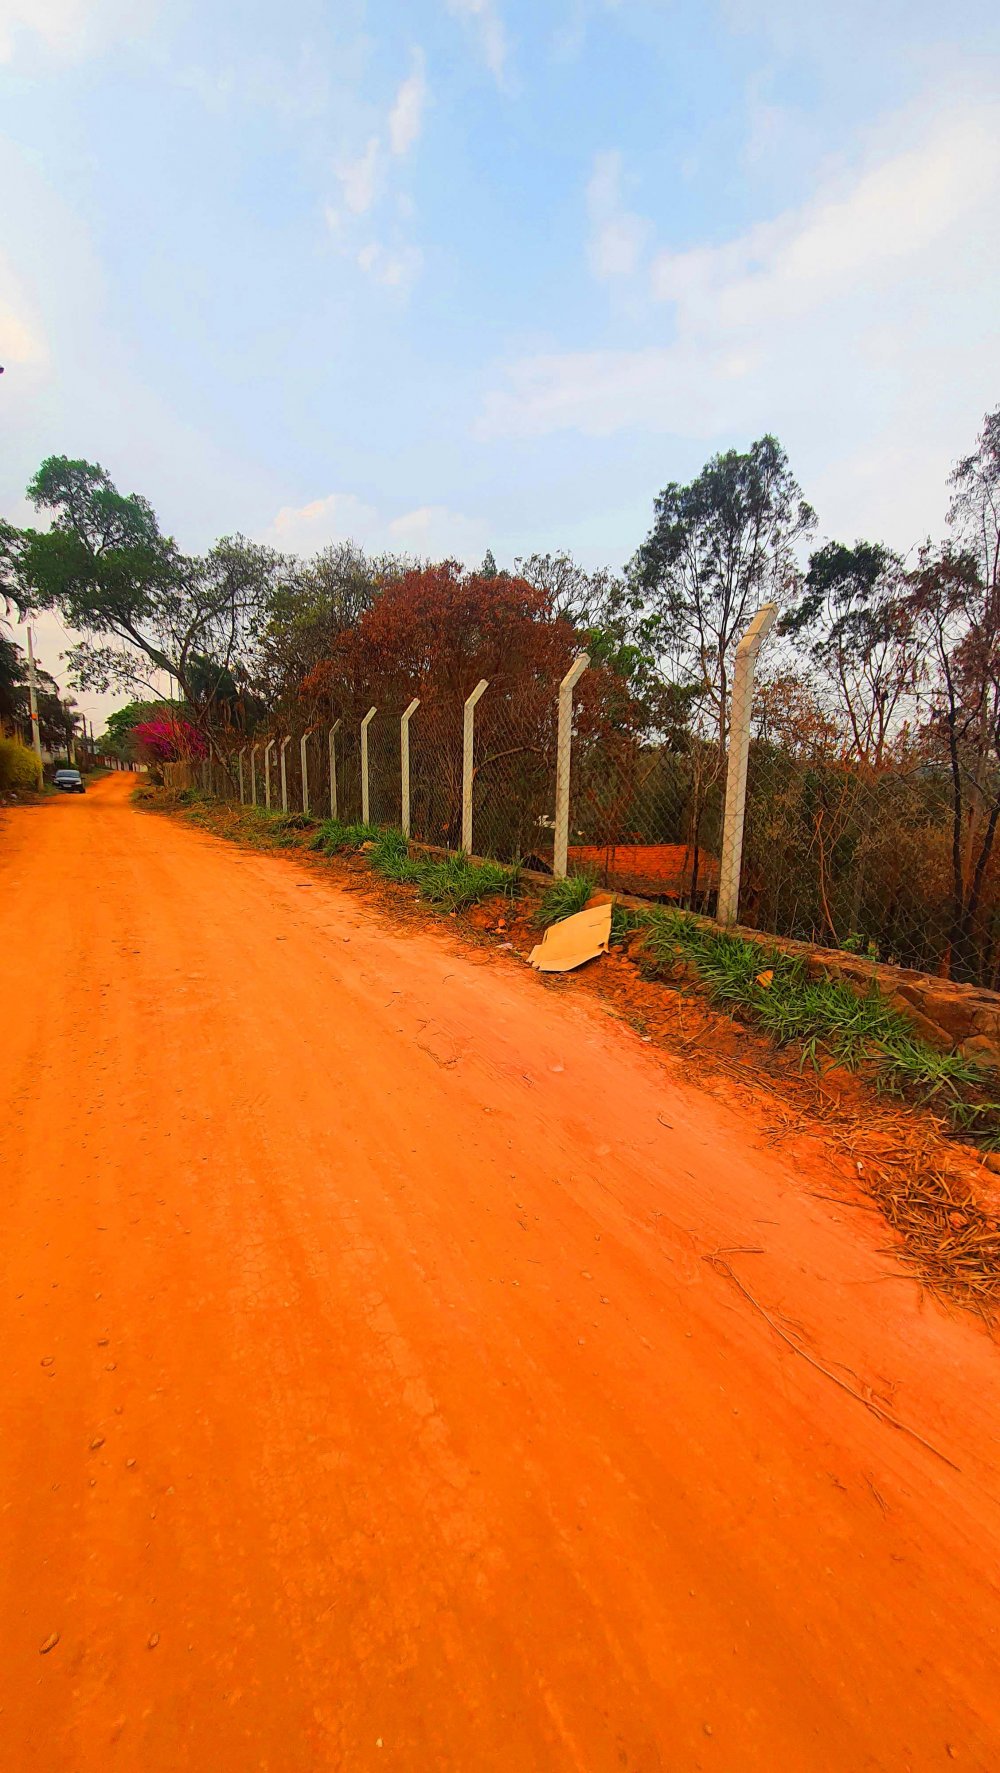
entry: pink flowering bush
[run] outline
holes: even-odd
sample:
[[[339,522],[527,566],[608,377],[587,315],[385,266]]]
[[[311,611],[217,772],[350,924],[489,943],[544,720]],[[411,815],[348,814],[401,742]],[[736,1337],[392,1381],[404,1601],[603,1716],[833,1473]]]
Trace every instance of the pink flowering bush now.
[[[161,715],[133,727],[133,738],[141,755],[150,762],[161,763],[173,762],[185,759],[200,759],[207,755],[208,747],[205,738],[187,720]]]

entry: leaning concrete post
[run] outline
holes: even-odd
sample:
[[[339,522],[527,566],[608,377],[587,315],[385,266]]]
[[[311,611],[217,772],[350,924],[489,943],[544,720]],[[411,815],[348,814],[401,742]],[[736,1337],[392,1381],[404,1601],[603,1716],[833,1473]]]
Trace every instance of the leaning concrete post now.
[[[279,756],[280,760],[280,774],[282,811],[288,813],[288,801],[286,755],[287,749],[291,741],[290,733],[281,740]]]
[[[557,878],[563,878],[567,875],[570,796],[573,697],[576,684],[589,665],[589,656],[582,652],[576,658],[562,680],[559,689],[553,874]]]
[[[401,717],[401,825],[404,835],[409,839],[411,832],[409,725],[412,716],[419,706],[419,698],[413,698]]]
[[[721,924],[736,923],[738,915],[752,700],[756,660],[761,646],[778,616],[777,606],[769,602],[758,611],[739,644],[736,653],[731,706],[721,867],[716,916]]]
[[[301,772],[302,806],[303,815],[308,817],[310,812],[309,799],[308,773],[307,741],[314,728],[308,728],[302,735],[300,741],[300,762]]]
[[[266,743],[264,754],[265,798],[266,809],[271,809],[271,775],[270,771],[271,761],[271,753],[276,743],[276,739],[271,739]]]
[[[475,708],[488,687],[488,680],[480,680],[464,703],[463,743],[462,849],[467,854],[472,854],[473,834],[474,733]]]
[[[239,797],[241,805],[245,803],[244,757],[247,750],[245,745],[240,751],[237,756],[239,784]]]
[[[331,727],[329,733],[329,776],[330,798],[330,813],[332,821],[338,819],[337,765],[336,758],[336,736],[342,720],[338,718]]]
[[[362,799],[362,823],[368,825],[370,821],[369,765],[368,729],[377,710],[374,706],[368,711],[361,724],[361,777]]]
[[[257,753],[260,748],[257,743],[251,747],[250,753],[251,771],[251,798],[252,804],[256,806],[258,804],[257,793]]]

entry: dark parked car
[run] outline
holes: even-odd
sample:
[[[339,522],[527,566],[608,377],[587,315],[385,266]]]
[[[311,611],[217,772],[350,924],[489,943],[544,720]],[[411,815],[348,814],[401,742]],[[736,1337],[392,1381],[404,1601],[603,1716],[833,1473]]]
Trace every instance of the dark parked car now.
[[[77,769],[66,768],[55,771],[54,784],[57,789],[68,792],[84,793],[85,789],[81,774]]]

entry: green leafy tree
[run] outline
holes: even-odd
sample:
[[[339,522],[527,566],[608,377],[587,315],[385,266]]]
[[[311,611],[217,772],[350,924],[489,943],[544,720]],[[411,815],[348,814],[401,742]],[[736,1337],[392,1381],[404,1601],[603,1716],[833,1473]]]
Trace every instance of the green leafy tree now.
[[[65,695],[52,675],[36,660],[35,673],[40,740],[45,749],[54,752],[68,750],[81,724],[73,698]],[[27,732],[30,722],[29,674],[26,654],[15,639],[0,635],[0,719]]]
[[[757,608],[767,600],[785,604],[798,581],[797,546],[815,524],[814,512],[804,500],[782,447],[773,436],[764,436],[744,452],[733,450],[713,457],[690,485],[670,484],[656,498],[653,528],[630,565],[641,638],[660,662],[664,677],[703,689],[702,709],[707,711],[721,757],[728,739],[732,659],[737,643]]]
[[[107,717],[104,731],[100,738],[99,745],[101,751],[126,760],[134,756],[132,737],[134,729],[142,723],[162,715],[171,716],[175,711],[177,705],[162,701],[144,701],[134,700],[114,710]]]
[[[31,603],[31,596],[24,569],[24,558],[26,543],[25,535],[4,519],[0,519],[0,604],[3,616],[9,616],[12,611],[23,618]]]
[[[831,541],[812,555],[800,594],[781,622],[780,631],[803,641],[820,685],[823,704],[843,732],[845,756],[877,770],[885,765],[898,722],[917,686],[924,649],[908,601],[903,559],[881,544],[858,541],[853,546]]]
[[[960,975],[975,977],[978,960],[977,922],[1000,819],[1000,624],[997,619],[995,587],[983,586],[975,553],[949,547],[936,550],[927,545],[909,578],[911,610],[932,672],[929,716],[922,731],[928,761],[946,766],[951,800],[951,924],[949,944],[950,969]]]
[[[370,557],[350,541],[329,546],[307,562],[285,561],[273,587],[256,655],[253,685],[268,706],[277,707],[297,696],[300,684],[333,651],[342,635],[354,627],[379,596],[383,587],[404,573],[409,563],[391,556]]]
[[[80,726],[80,719],[74,699],[63,694],[52,675],[36,664],[37,701],[40,738],[45,749],[53,753],[68,752]],[[24,698],[27,704],[27,691]]]
[[[958,463],[950,479],[952,498],[948,516],[955,540],[939,550],[927,545],[909,579],[910,605],[927,657],[931,683],[931,711],[922,733],[931,757],[946,765],[951,805],[951,898],[950,963],[953,970],[975,978],[982,964],[984,895],[1000,827],[1000,407],[985,416],[975,449]]]
[[[0,720],[11,723],[22,718],[22,705],[27,693],[27,668],[24,653],[12,637],[0,633]]]
[[[953,491],[949,514],[949,521],[961,548],[975,558],[980,583],[985,592],[995,594],[1000,583],[1000,407],[985,416],[975,450],[958,463],[950,478]]]
[[[587,570],[567,552],[537,553],[514,560],[519,577],[545,595],[552,619],[567,621],[578,634],[581,649],[586,650],[593,666],[603,666],[628,688],[633,719],[636,706],[644,708],[646,730],[679,749],[684,745],[691,717],[700,697],[699,686],[682,685],[664,678],[638,612],[628,580],[606,568]]]
[[[121,495],[102,466],[54,456],[45,461],[28,487],[28,498],[51,519],[48,531],[29,530],[4,538],[7,583],[15,582],[36,607],[58,607],[64,620],[86,637],[67,655],[77,685],[97,690],[160,690],[156,675],[166,673],[178,683],[191,719],[210,736],[220,691],[251,653],[264,620],[281,558],[274,551],[240,537],[223,539],[203,558],[187,558],[160,529],[152,505],[138,494]]]

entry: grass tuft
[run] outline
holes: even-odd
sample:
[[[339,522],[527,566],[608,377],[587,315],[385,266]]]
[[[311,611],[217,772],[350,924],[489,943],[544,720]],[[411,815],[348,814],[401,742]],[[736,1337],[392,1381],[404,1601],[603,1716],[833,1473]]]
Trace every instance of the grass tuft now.
[[[647,955],[660,970],[675,971],[680,963],[697,974],[713,1002],[739,1008],[778,1045],[801,1044],[803,1062],[818,1066],[821,1051],[842,1067],[855,1070],[864,1065],[874,1071],[877,1086],[888,1093],[943,1112],[958,1131],[976,1134],[982,1144],[1000,1147],[1000,1103],[985,1098],[983,1069],[961,1055],[939,1052],[917,1039],[905,1017],[893,1009],[875,984],[861,997],[841,980],[811,976],[801,959],[696,922],[681,912],[659,911],[647,914]]]
[[[377,825],[360,823],[346,824],[338,820],[329,819],[322,822],[316,829],[309,847],[325,854],[334,854],[358,849],[366,842],[377,843],[383,834]]]
[[[548,926],[583,910],[595,888],[597,876],[595,871],[583,871],[552,882],[543,893],[538,913],[538,921],[543,925]]]
[[[433,908],[446,913],[461,911],[487,898],[502,896],[513,899],[520,890],[519,870],[488,861],[472,862],[460,852],[443,858],[407,858],[405,874],[392,874],[390,878],[403,878],[416,884],[422,898]],[[375,865],[380,868],[380,857],[376,851]]]
[[[474,863],[460,853],[441,858],[410,854],[407,840],[398,828],[367,825],[345,825],[337,821],[325,821],[316,831],[309,846],[326,854],[345,853],[371,843],[370,859],[374,870],[388,880],[417,887],[422,899],[433,908],[445,912],[460,911],[485,898],[497,896],[514,896],[519,889],[519,871],[491,862]]]

